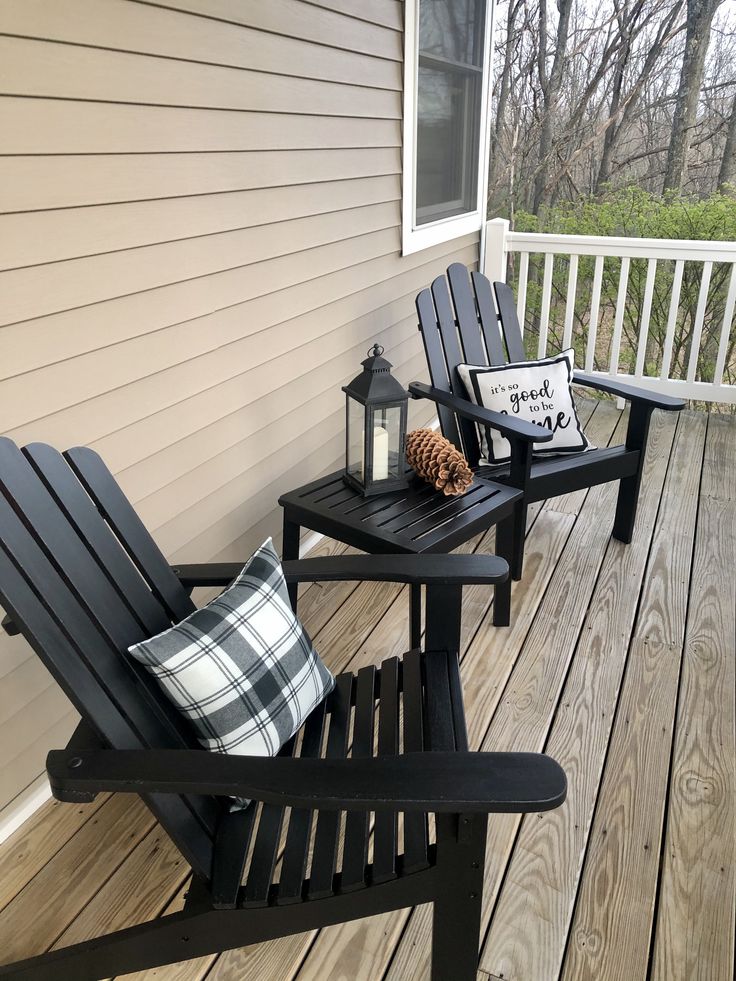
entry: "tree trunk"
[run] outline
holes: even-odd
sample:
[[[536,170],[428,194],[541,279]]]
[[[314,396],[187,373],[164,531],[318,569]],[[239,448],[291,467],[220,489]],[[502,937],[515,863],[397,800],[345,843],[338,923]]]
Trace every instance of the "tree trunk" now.
[[[551,201],[551,191],[547,179],[547,159],[551,149],[556,117],[556,108],[562,85],[566,51],[569,34],[569,26],[573,0],[557,0],[559,15],[552,66],[547,75],[547,7],[546,0],[540,0],[539,9],[540,27],[538,63],[539,78],[543,99],[543,108],[538,147],[538,167],[534,184],[533,211],[538,214],[540,209]]]
[[[498,153],[501,135],[505,119],[509,94],[513,54],[513,37],[515,20],[519,5],[519,1],[509,0],[507,15],[504,60],[499,86],[497,102],[495,110],[495,119],[491,134],[490,160],[489,167],[489,188],[494,187],[498,171]]]
[[[702,81],[706,54],[710,37],[711,23],[716,10],[723,0],[687,0],[686,36],[683,60],[675,106],[672,130],[668,150],[663,190],[682,191],[687,172],[688,154],[696,121],[698,102]]]
[[[726,140],[720,166],[718,180],[718,189],[723,193],[736,193],[736,96],[734,96],[726,132]]]

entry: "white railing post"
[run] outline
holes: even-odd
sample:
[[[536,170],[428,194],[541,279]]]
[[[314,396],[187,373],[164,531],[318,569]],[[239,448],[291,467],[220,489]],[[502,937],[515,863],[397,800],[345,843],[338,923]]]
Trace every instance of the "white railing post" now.
[[[507,219],[496,218],[487,222],[485,228],[485,248],[482,273],[492,281],[506,281],[506,270],[507,250],[506,239],[510,229],[510,224]]]

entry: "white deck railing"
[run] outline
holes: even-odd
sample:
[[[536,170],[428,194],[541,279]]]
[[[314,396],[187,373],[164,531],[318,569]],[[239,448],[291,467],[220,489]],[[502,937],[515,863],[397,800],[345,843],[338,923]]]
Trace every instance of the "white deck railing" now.
[[[515,287],[521,329],[538,334],[537,356],[576,346],[578,367],[632,381],[652,389],[695,400],[736,403],[736,330],[733,323],[736,304],[736,242],[603,237],[511,232],[507,220],[497,219],[487,222],[484,271],[491,280],[505,280]]]

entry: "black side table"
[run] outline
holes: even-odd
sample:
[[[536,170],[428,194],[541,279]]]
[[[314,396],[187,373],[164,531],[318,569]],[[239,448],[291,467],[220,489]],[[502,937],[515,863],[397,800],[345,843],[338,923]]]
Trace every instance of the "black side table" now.
[[[337,471],[285,494],[278,500],[284,510],[283,559],[298,559],[301,527],[305,527],[369,553],[447,553],[477,534],[497,524],[496,552],[510,562],[513,553],[514,509],[523,494],[517,489],[476,475],[472,485],[462,496],[448,497],[418,479],[406,489],[366,498],[343,482],[342,471]],[[510,577],[503,583],[495,586],[493,625],[506,626],[510,622]],[[411,647],[419,648],[421,635],[421,587],[411,586]],[[296,610],[296,587],[290,586],[290,594]]]

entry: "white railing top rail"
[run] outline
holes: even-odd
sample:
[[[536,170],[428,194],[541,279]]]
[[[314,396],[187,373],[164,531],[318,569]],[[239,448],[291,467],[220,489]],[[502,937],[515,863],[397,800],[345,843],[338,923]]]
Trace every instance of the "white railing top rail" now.
[[[669,259],[684,258],[696,261],[731,262],[736,261],[736,241],[683,240],[575,235],[519,232],[509,231],[505,237],[507,250],[521,252],[558,253],[572,255],[611,256],[650,259]]]
[[[514,232],[504,218],[486,222],[483,270],[492,279],[506,279],[508,253],[518,253],[519,260],[516,272],[517,312],[523,330],[527,313],[532,263],[537,287],[532,315],[538,356],[543,358],[553,337],[556,346],[570,347],[576,337],[585,369],[640,384],[645,387],[691,399],[736,404],[736,386],[733,382],[734,316],[736,309],[736,241],[683,240]],[[647,261],[645,281],[637,272],[635,307],[631,308],[632,259]],[[593,256],[595,263],[582,283],[579,257]],[[651,311],[660,274],[665,275],[665,296],[660,285],[657,315]],[[719,273],[716,302],[711,292],[716,264],[731,266]],[[616,278],[603,295],[604,265]],[[688,291],[683,291],[684,270],[697,263],[695,277],[688,273]],[[567,260],[567,266],[556,266],[557,258]],[[609,260],[621,260],[610,269]],[[632,308],[637,322],[630,323]],[[697,300],[692,294],[697,283]]]

